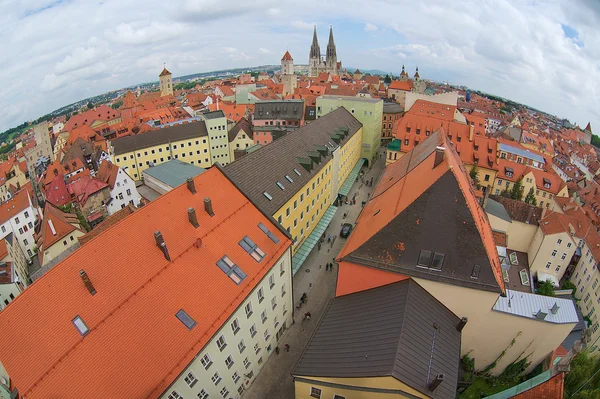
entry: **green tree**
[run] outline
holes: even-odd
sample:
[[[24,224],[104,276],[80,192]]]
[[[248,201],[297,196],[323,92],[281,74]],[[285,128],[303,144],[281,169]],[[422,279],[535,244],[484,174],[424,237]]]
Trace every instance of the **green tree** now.
[[[112,109],[116,109],[120,108],[123,103],[123,101],[118,101],[114,103],[111,106]]]
[[[88,109],[92,109],[94,106],[94,104],[90,101],[89,103],[88,101],[87,107]]]
[[[580,352],[572,361],[570,367],[570,371],[566,374],[564,386],[565,394],[565,398],[576,399],[600,398],[600,372],[600,358],[596,358],[589,356],[587,352]]]
[[[387,84],[391,84],[392,80],[390,76],[388,75],[386,75],[384,79],[384,83]]]
[[[535,197],[533,188],[530,188],[530,189],[526,197],[525,198],[525,202],[528,204],[535,206],[537,206],[537,201]]]
[[[537,294],[545,296],[554,297],[555,295],[553,282],[549,279],[540,284],[537,290]]]
[[[473,165],[469,172],[469,175],[473,181],[474,185],[478,188],[480,187],[479,176],[478,178],[479,169],[477,165]]]
[[[522,200],[523,198],[523,191],[522,186],[523,188],[522,181],[522,177],[520,177],[514,184],[510,193],[510,197],[513,199],[518,200]]]

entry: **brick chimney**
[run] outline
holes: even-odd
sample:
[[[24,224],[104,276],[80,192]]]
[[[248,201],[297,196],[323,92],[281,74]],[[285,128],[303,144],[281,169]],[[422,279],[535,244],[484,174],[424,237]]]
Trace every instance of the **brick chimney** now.
[[[468,318],[463,316],[459,322],[456,327],[457,331],[461,332],[467,323],[468,322]]]
[[[214,214],[211,199],[207,197],[207,198],[204,199],[204,206],[205,210],[211,217],[215,215]]]
[[[196,213],[194,208],[193,207],[189,207],[191,208],[188,208],[188,218],[190,223],[196,228],[200,227],[199,226]]]
[[[160,231],[155,231],[154,234],[156,245],[160,248],[164,255],[167,260],[169,261],[171,260],[168,251],[166,244],[164,241],[162,234]]]
[[[92,296],[96,294],[97,291],[96,290],[90,280],[87,274],[84,270],[80,270],[80,276],[84,284]]]
[[[443,374],[439,374],[429,383],[429,387],[428,385],[430,391],[435,391],[436,388],[444,381],[445,377],[446,376],[442,373]]]
[[[193,194],[194,194],[198,191],[196,191],[195,184],[193,178],[187,178],[186,181],[188,190]]]

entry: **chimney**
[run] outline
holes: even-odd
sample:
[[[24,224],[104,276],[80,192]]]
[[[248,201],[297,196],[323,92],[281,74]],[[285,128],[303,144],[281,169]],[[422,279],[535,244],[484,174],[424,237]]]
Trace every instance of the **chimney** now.
[[[193,194],[194,194],[197,192],[195,186],[195,184],[193,178],[192,179],[191,177],[186,179],[187,185],[188,190]]]
[[[473,141],[474,127],[472,123],[470,123],[469,126],[469,141],[471,142]]]
[[[211,199],[209,198],[205,198],[204,201],[204,206],[205,210],[211,217],[215,215],[214,214]]]
[[[96,294],[96,291],[87,274],[84,270],[80,270],[80,276],[84,284],[92,296]]]
[[[429,384],[429,386],[428,386],[430,391],[435,391],[435,390],[444,380],[445,376],[442,372],[442,374],[438,374]]]
[[[188,218],[190,223],[196,228],[200,227],[199,226],[196,213],[194,208],[193,207],[189,207],[191,208],[188,208]]]
[[[462,317],[458,324],[457,324],[456,328],[458,332],[462,332],[463,328],[464,328],[468,321],[468,318],[466,317]]]
[[[444,158],[445,147],[441,146],[437,146],[435,152],[435,156],[433,168],[437,167],[439,164],[443,162]]]
[[[56,232],[55,228],[51,219],[48,219],[48,224],[50,228],[53,235],[56,236]]]
[[[556,302],[550,310],[552,314],[557,314],[558,311],[560,307],[559,307],[557,303]]]
[[[170,261],[171,260],[165,243],[161,233],[160,231],[155,231],[154,234],[156,244],[162,251],[166,259]]]

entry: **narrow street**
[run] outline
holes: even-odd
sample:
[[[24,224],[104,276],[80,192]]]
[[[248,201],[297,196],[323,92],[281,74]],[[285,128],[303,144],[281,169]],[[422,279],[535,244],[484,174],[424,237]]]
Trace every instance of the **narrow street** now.
[[[338,236],[333,244],[323,243],[320,250],[315,247],[293,279],[293,286],[294,304],[299,303],[301,295],[306,292],[308,299],[307,304],[295,310],[295,322],[284,334],[279,344],[281,350],[279,354],[272,354],[252,385],[244,394],[244,399],[294,399],[294,386],[291,373],[309,339],[313,333],[320,318],[330,299],[334,297],[337,278],[337,267],[334,266],[333,271],[325,271],[325,264],[332,261],[337,255],[345,243],[345,239],[339,237],[342,223],[355,223],[362,209],[361,202],[367,200],[385,167],[385,156],[376,160],[371,169],[363,168],[366,180],[373,177],[373,187],[368,187],[361,183],[360,178],[352,187],[348,196],[350,200],[356,192],[356,206],[344,205],[340,206],[326,231],[325,235]],[[312,320],[303,320],[303,316],[306,312],[311,312]],[[290,352],[286,352],[283,348],[285,344],[290,344]],[[343,219],[343,213],[348,213],[347,219]]]

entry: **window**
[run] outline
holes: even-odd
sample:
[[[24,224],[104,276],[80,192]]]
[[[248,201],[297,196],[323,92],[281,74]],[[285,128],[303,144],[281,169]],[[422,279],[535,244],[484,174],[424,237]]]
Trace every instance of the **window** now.
[[[237,372],[234,372],[233,376],[232,374],[232,378],[235,384],[236,383],[240,380],[240,377]]]
[[[213,364],[212,360],[208,354],[205,354],[201,359],[200,361],[203,366],[206,369],[204,370],[208,370],[211,365]]]
[[[229,392],[226,387],[223,387],[220,392],[221,396],[224,398],[226,398],[229,394]]]
[[[76,316],[72,321],[75,326],[82,336],[85,336],[89,331],[89,329],[83,320],[80,316]]]
[[[321,389],[313,387],[311,387],[310,390],[310,396],[315,398],[320,399],[321,397],[321,393],[322,393]]]
[[[168,396],[168,399],[183,399],[183,395],[182,397],[177,391],[173,390]]]
[[[250,368],[251,363],[248,359],[247,356],[243,361],[244,366],[247,370],[248,368],[249,366]]]
[[[264,300],[265,296],[264,298],[264,293],[263,288],[260,288],[257,293],[259,302],[260,303]]]
[[[567,248],[570,248],[572,245],[572,243],[567,243]]]
[[[257,342],[254,346],[255,355],[256,354],[258,354],[261,350],[261,349],[258,343]]]
[[[29,214],[26,210],[24,213],[25,218],[29,218]]]
[[[253,337],[256,335],[257,331],[255,325],[253,324],[250,328],[249,330],[252,338]]]
[[[18,216],[16,219],[15,217],[15,223],[18,224],[20,223]]]
[[[269,331],[267,329],[264,333],[264,337],[265,341],[268,341],[270,337]]]
[[[225,363],[228,369],[229,369],[233,366],[234,362],[230,354],[225,360]]]
[[[334,399],[346,399],[346,397],[335,394],[333,398]]]
[[[274,276],[273,274],[269,276],[269,284],[271,290],[273,288],[275,284],[274,280]]]
[[[563,253],[561,257],[561,260],[565,260],[565,259],[567,255],[566,253]]]
[[[203,389],[197,394],[199,395],[197,395],[199,399],[207,399],[209,396],[207,392]]]
[[[285,282],[282,286],[281,291],[281,295],[282,297],[285,296],[286,292],[286,287]]]
[[[562,239],[558,239],[557,244],[558,245],[560,245],[562,243]]]
[[[183,309],[180,309],[176,314],[175,316],[190,330],[192,330],[196,324],[197,324],[195,320],[190,317]]]
[[[248,318],[252,315],[253,311],[252,310],[252,306],[251,302],[250,302],[245,305],[245,310],[247,318]]]
[[[258,360],[258,364],[261,365],[263,361],[262,357],[261,356]]]
[[[238,285],[246,278],[246,275],[226,254],[223,258],[216,262],[217,266],[234,282]]]
[[[281,276],[285,273],[284,264],[282,261],[280,264],[280,276]]]
[[[277,307],[276,298],[277,297],[273,297],[271,301],[272,309],[275,309]]]
[[[265,323],[267,319],[267,315],[266,310],[261,313],[261,320],[263,324]]]
[[[430,251],[422,250],[420,253],[417,263],[418,267],[428,268],[434,270],[441,270],[442,268],[445,255],[440,253],[434,253]]]
[[[264,258],[266,254],[246,235],[239,243],[240,246],[254,259],[259,262]]]
[[[553,257],[555,257],[557,253],[557,250],[553,250],[552,254],[550,255]]]
[[[227,345],[225,339],[223,335],[221,335],[217,340],[216,342],[217,346],[221,352],[222,351],[223,351]]]
[[[245,349],[246,348],[243,338],[238,344],[238,349],[241,354]]]
[[[191,371],[185,377],[184,379],[185,381],[191,389],[195,384],[196,384],[198,380]]]
[[[214,372],[216,373],[210,378],[216,387],[222,379],[219,375],[218,372]]]

